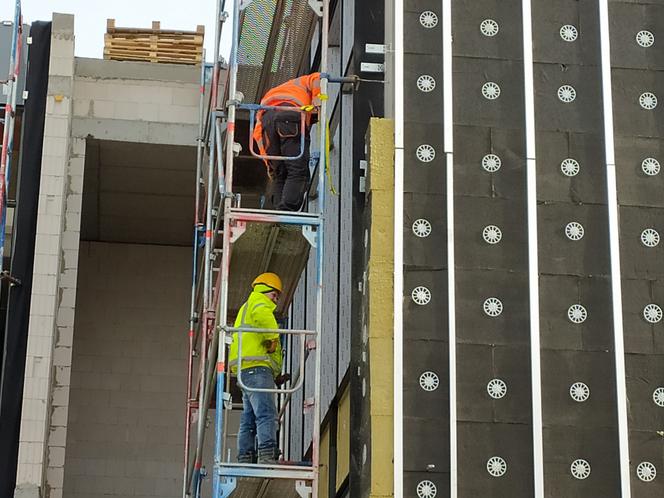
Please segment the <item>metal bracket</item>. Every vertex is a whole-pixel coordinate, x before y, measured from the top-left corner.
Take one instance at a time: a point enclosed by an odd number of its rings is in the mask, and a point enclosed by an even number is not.
[[[385,64],[381,63],[377,63],[361,62],[361,72],[370,73],[385,73]]]
[[[21,284],[21,280],[17,278],[12,276],[9,272],[9,271],[5,270],[0,273],[0,280],[7,280],[11,286],[20,286]]]
[[[247,8],[253,1],[254,0],[240,0],[240,5],[239,3],[240,10],[243,10]]]
[[[323,1],[325,0],[308,0],[308,3],[310,7],[314,12],[317,16],[322,17],[323,13]]]
[[[306,346],[309,351],[315,350],[317,346],[317,341],[314,339],[308,340]]]
[[[234,243],[245,233],[246,229],[246,222],[242,221],[237,221],[236,225],[233,227],[231,227],[231,232],[230,243]]]
[[[360,160],[359,165],[360,163],[360,168],[363,172],[363,175],[359,177],[359,190],[362,194],[366,192],[366,178],[368,163],[366,160]]]
[[[315,399],[313,398],[308,398],[304,400],[303,405],[303,413],[307,414],[308,413],[315,407]]]
[[[312,248],[317,248],[318,240],[318,234],[311,225],[303,225],[302,228],[302,233],[305,238],[310,244]]]
[[[237,485],[237,481],[236,477],[220,477],[220,492],[221,490],[220,498],[228,498],[235,490]]]
[[[369,43],[365,44],[365,52],[368,54],[384,54],[386,53],[386,49],[385,45],[381,44],[374,44]]]
[[[242,146],[240,143],[236,142],[234,142],[233,145],[233,153],[235,157],[238,157],[242,150]]]
[[[312,487],[308,485],[306,481],[299,480],[295,482],[295,489],[298,495],[302,498],[310,498],[312,491]]]

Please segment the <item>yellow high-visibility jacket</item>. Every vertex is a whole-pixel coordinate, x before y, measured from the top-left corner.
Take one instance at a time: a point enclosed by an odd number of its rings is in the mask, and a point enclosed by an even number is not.
[[[275,377],[281,373],[282,363],[282,352],[279,333],[242,333],[242,370],[259,366],[271,368]],[[239,327],[261,328],[268,329],[278,329],[278,325],[274,316],[276,305],[263,293],[252,291],[247,301],[239,310],[234,326]],[[233,333],[233,341],[230,347],[229,358],[229,363],[232,373],[237,373],[238,353],[238,333]],[[279,341],[274,353],[268,353],[264,341]]]

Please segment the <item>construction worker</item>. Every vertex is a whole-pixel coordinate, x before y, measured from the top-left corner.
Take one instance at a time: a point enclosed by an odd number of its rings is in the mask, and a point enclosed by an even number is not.
[[[301,208],[310,176],[309,171],[309,163],[310,127],[315,116],[312,112],[316,106],[320,106],[320,73],[313,73],[286,82],[268,91],[261,101],[261,105],[295,107],[294,111],[271,110],[259,111],[253,135],[261,155],[292,157],[302,156],[297,159],[279,161],[265,160],[271,182],[268,196],[273,209],[288,211],[296,211]],[[306,112],[304,130],[305,136],[303,152],[302,148],[301,110]]]
[[[256,392],[242,389],[243,407],[237,441],[239,463],[251,463],[268,464],[275,463],[279,456],[277,436],[278,418],[274,393]],[[275,379],[281,381],[282,352],[279,333],[242,333],[242,363],[240,367],[242,384],[248,388],[275,388]],[[252,284],[253,290],[248,299],[239,310],[234,327],[245,328],[279,329],[273,312],[283,287],[280,277],[273,273],[264,273],[255,278]],[[232,373],[237,374],[238,366],[238,333],[234,333],[229,355],[229,363]]]

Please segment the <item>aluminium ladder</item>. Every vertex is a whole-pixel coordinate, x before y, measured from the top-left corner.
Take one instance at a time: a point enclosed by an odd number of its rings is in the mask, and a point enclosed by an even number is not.
[[[242,496],[259,496],[248,489],[253,485],[263,490],[272,483],[277,483],[279,494],[283,497],[286,484],[302,498],[316,498],[318,493],[318,476],[320,431],[321,351],[323,256],[327,115],[327,85],[330,78],[326,75],[329,16],[329,0],[295,0],[309,3],[321,22],[321,103],[318,109],[319,160],[317,212],[285,212],[243,208],[233,189],[233,162],[242,147],[234,141],[237,110],[250,111],[252,123],[256,112],[269,107],[242,103],[243,96],[237,89],[240,15],[254,0],[233,0],[231,52],[228,75],[227,98],[225,104],[219,90],[221,68],[219,50],[221,33],[228,16],[225,12],[226,0],[217,0],[215,40],[209,111],[207,117],[204,109],[206,73],[205,63],[202,68],[197,171],[196,207],[194,235],[194,262],[189,340],[188,378],[185,436],[185,461],[182,497],[201,497],[203,480],[207,473],[203,465],[203,452],[208,413],[214,388],[216,403],[214,422],[215,431],[212,494],[214,498],[224,498],[238,494]],[[288,234],[298,229],[308,244],[316,250],[316,309],[315,330],[276,330],[293,345],[299,340],[300,367],[290,386],[266,390],[280,396],[281,402],[280,421],[294,392],[303,388],[306,358],[314,356],[314,396],[304,403],[312,412],[311,461],[295,465],[264,465],[231,463],[226,450],[226,439],[228,435],[228,411],[233,408],[225,348],[231,341],[231,334],[237,333],[240,345],[244,334],[265,332],[259,329],[228,327],[231,272],[242,240],[255,224],[267,225]],[[207,180],[203,179],[203,158],[206,141],[208,152]],[[196,438],[192,449],[192,417],[197,410]],[[199,364],[198,381],[193,384],[195,357]],[[243,290],[248,294],[251,281],[246,281]],[[238,374],[238,385],[243,388],[241,370]],[[298,278],[289,284],[296,287]],[[221,248],[216,246],[221,235]]]

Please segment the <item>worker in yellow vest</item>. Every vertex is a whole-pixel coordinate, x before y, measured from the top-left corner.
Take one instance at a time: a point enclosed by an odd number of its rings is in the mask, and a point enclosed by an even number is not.
[[[277,436],[278,417],[274,393],[256,392],[243,389],[243,408],[237,440],[239,463],[274,464],[279,456]],[[248,388],[275,389],[275,378],[281,383],[282,351],[279,333],[242,333],[242,362],[240,366],[242,383]],[[253,290],[248,299],[239,310],[234,327],[243,328],[279,329],[274,314],[279,296],[282,290],[282,283],[280,277],[273,273],[262,273],[252,283]],[[229,364],[234,375],[238,373],[238,333],[234,333],[229,355]]]

